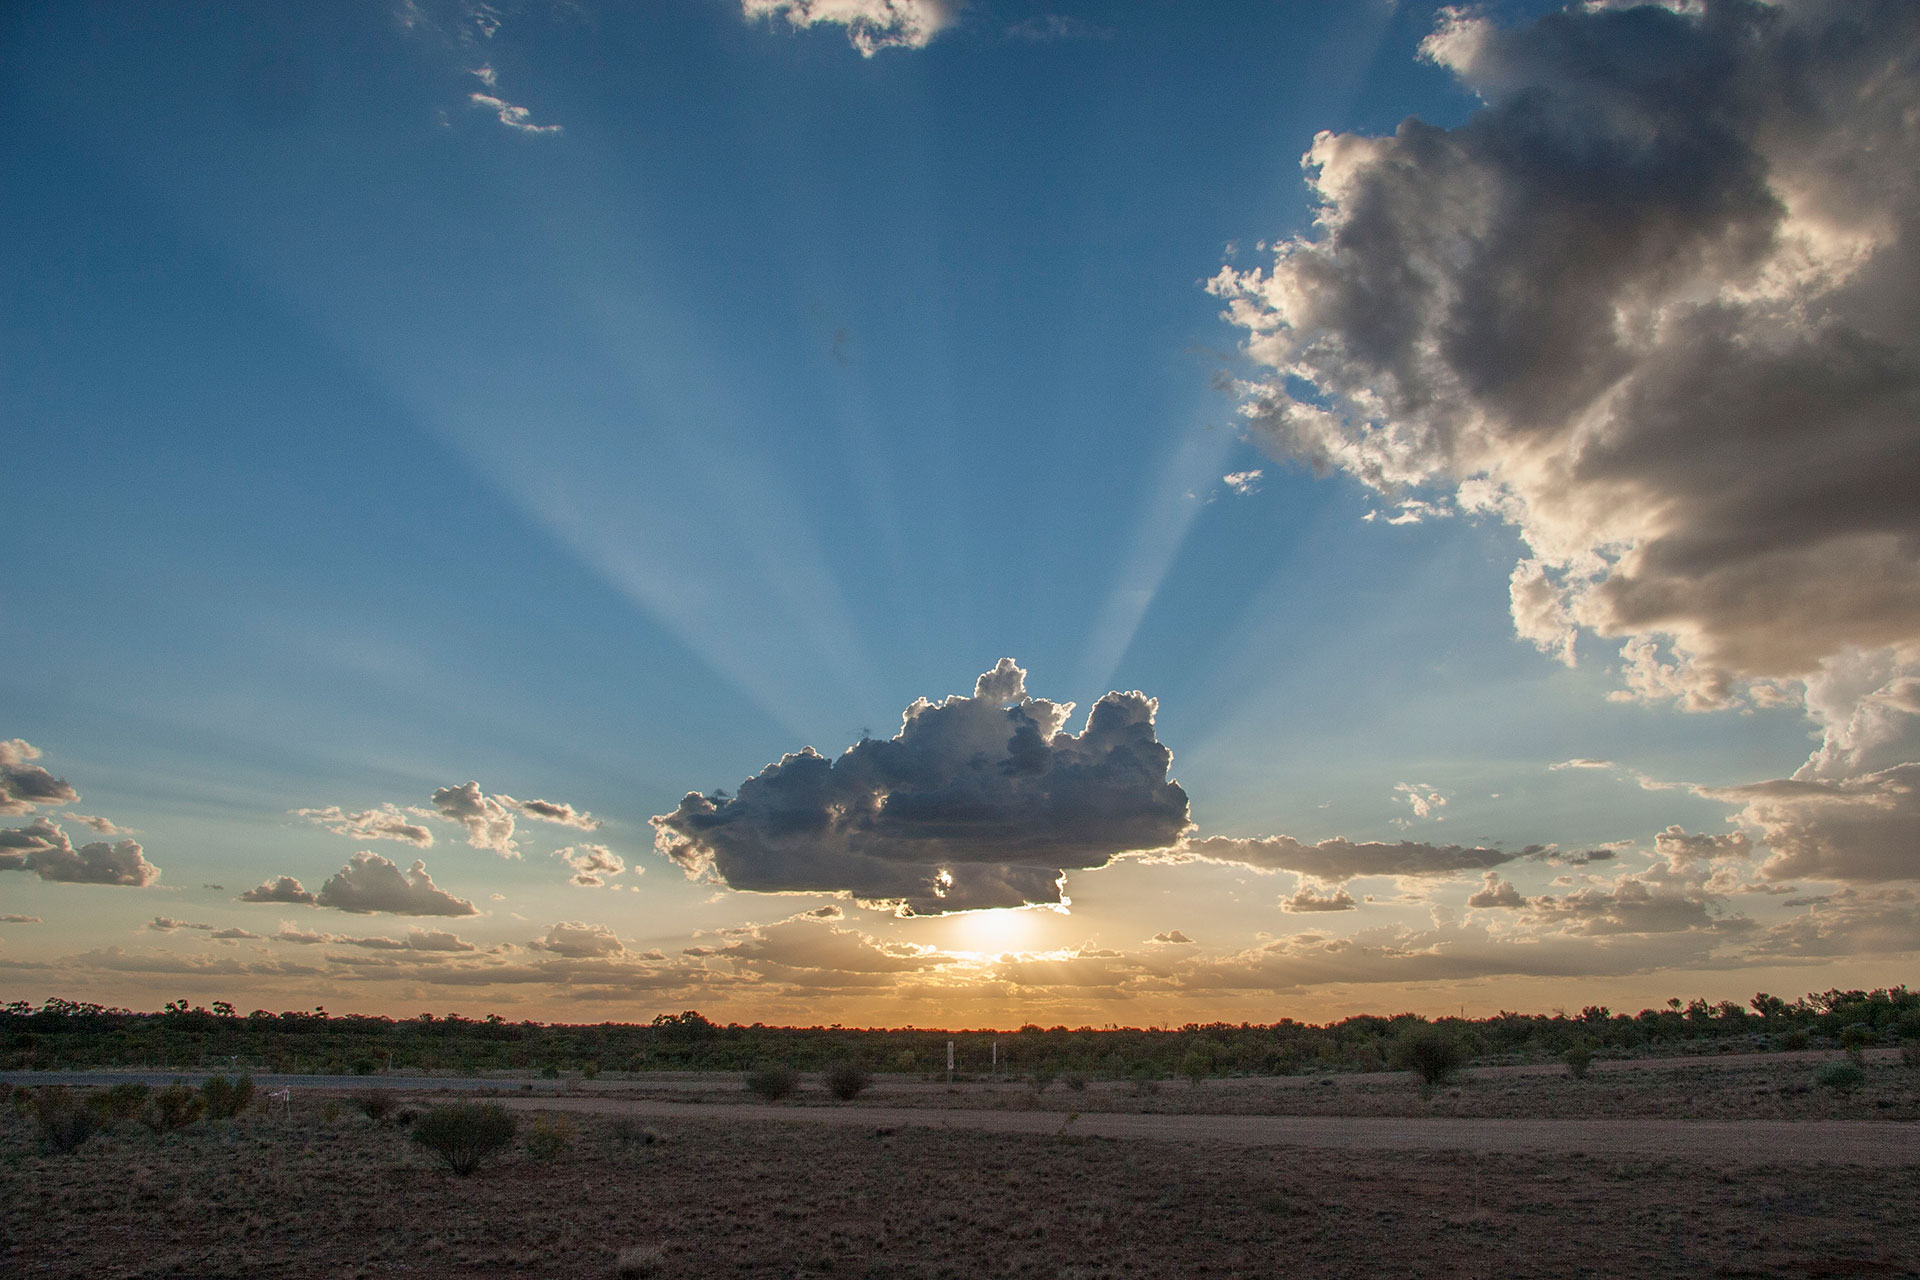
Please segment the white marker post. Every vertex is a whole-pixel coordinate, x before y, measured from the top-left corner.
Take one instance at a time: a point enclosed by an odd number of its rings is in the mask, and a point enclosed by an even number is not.
[[[955,1066],[955,1042],[950,1039],[947,1043],[947,1084],[952,1085]]]

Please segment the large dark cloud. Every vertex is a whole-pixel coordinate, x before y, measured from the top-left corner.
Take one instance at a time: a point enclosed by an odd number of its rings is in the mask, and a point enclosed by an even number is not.
[[[0,740],[0,816],[22,816],[37,807],[75,803],[80,794],[66,781],[55,777],[43,767],[34,763],[43,753],[22,739]]]
[[[1256,432],[1279,453],[1347,472],[1391,497],[1420,491],[1511,519],[1532,549],[1513,579],[1515,621],[1525,636],[1570,658],[1576,628],[1624,637],[1637,691],[1716,706],[1746,677],[1807,676],[1844,648],[1920,647],[1920,264],[1914,256],[1920,211],[1920,8],[1906,0],[1802,0],[1789,6],[1710,0],[1690,9],[1577,7],[1513,29],[1454,12],[1424,47],[1487,103],[1460,127],[1445,131],[1411,118],[1386,138],[1323,134],[1312,147],[1320,234],[1282,243],[1270,272],[1225,270],[1213,284],[1251,335],[1250,354],[1287,375],[1250,388]]]
[[[1760,830],[1773,855],[1761,867],[1762,876],[1772,880],[1807,877],[1869,882],[1911,879],[1920,873],[1920,763],[1909,763],[1846,780],[1786,779],[1705,791],[1709,796],[1741,803],[1740,820]]]
[[[688,794],[674,812],[652,818],[660,851],[693,873],[710,873],[738,890],[847,892],[924,913],[1059,902],[1064,871],[1102,866],[1115,854],[1170,845],[1188,826],[1188,796],[1168,775],[1172,754],[1154,735],[1155,701],[1139,693],[1108,693],[1097,702],[1078,736],[1063,729],[1073,706],[1026,696],[1023,670],[1006,658],[977,682],[974,695],[910,705],[900,733],[890,740],[865,739],[833,761],[805,748],[743,783],[736,796]]]
[[[42,881],[146,887],[159,878],[161,870],[145,859],[142,845],[128,838],[112,843],[98,841],[75,847],[60,826],[43,817],[26,827],[0,830],[0,871],[21,870],[34,872]]]

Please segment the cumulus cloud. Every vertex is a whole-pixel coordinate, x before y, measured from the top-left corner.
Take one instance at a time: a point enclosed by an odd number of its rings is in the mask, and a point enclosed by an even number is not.
[[[472,847],[492,850],[504,857],[519,858],[520,852],[514,841],[515,820],[506,798],[486,795],[476,781],[470,781],[459,786],[442,788],[432,792],[431,803],[441,816],[462,826],[466,832],[468,844]]]
[[[607,877],[620,875],[627,867],[620,857],[605,846],[593,844],[582,844],[553,851],[553,856],[564,860],[573,870],[572,883],[584,887],[603,887]]]
[[[1920,763],[1908,763],[1855,778],[1835,780],[1782,779],[1741,786],[1703,790],[1701,794],[1742,804],[1736,820],[1759,831],[1773,854],[1761,866],[1762,877],[1773,880],[1808,876],[1865,883],[1915,878],[1920,872]]]
[[[826,22],[845,26],[852,46],[869,59],[880,49],[890,47],[923,48],[954,20],[956,7],[947,0],[741,0],[743,15],[748,19],[783,17],[796,29]]]
[[[694,875],[710,875],[743,890],[843,892],[922,913],[1061,902],[1065,872],[1102,866],[1116,854],[1168,846],[1188,828],[1188,796],[1168,775],[1172,754],[1155,736],[1156,701],[1138,693],[1108,693],[1097,702],[1078,736],[1064,730],[1073,706],[1027,696],[1024,670],[1004,659],[976,682],[974,695],[915,701],[905,712],[901,731],[890,740],[864,739],[833,761],[806,747],[741,784],[737,796],[688,794],[674,812],[652,817],[658,850]]]
[[[277,903],[316,906],[317,896],[305,889],[298,880],[291,876],[281,875],[241,894],[239,900],[257,903]]]
[[[111,844],[100,840],[75,848],[61,827],[41,816],[27,827],[0,830],[0,871],[15,870],[31,871],[44,881],[146,887],[159,878],[161,870],[145,859],[142,845],[128,838]]]
[[[1344,886],[1330,886],[1316,887],[1303,882],[1290,897],[1283,899],[1281,905],[1283,910],[1289,912],[1327,912],[1352,910],[1357,907],[1357,902]]]
[[[1371,842],[1355,843],[1339,837],[1307,845],[1287,835],[1248,838],[1216,837],[1186,841],[1176,853],[1212,861],[1240,864],[1262,872],[1289,871],[1330,883],[1365,876],[1441,877],[1499,866],[1519,858],[1537,856],[1545,852],[1542,846],[1529,846],[1519,852],[1407,841],[1392,843]]]
[[[325,882],[315,900],[317,905],[354,913],[383,913],[420,916],[461,916],[478,914],[474,904],[435,887],[422,861],[416,860],[405,873],[391,861],[369,851],[356,852],[346,865]]]
[[[476,946],[450,932],[415,927],[410,929],[406,938],[398,939],[380,936],[355,936],[303,930],[288,921],[283,921],[271,940],[298,945],[335,944],[380,951],[409,951],[439,953],[470,953],[478,951]]]
[[[1691,862],[1729,858],[1747,858],[1753,853],[1751,839],[1742,831],[1716,834],[1690,834],[1680,825],[1671,825],[1655,836],[1656,851],[1667,858],[1670,865],[1676,868]]]
[[[1624,876],[1610,884],[1591,885],[1559,897],[1544,894],[1527,905],[1536,920],[1572,935],[1643,934],[1745,925],[1743,917],[1724,922],[1719,918],[1719,899],[1693,882],[1666,883],[1652,875]]]
[[[425,848],[433,845],[435,839],[430,829],[415,821],[391,804],[384,804],[376,808],[347,813],[336,805],[318,809],[311,808],[295,809],[290,812],[335,834],[359,840],[394,840]]]
[[[571,958],[591,958],[617,956],[625,953],[625,947],[611,929],[603,925],[572,921],[553,924],[544,938],[535,940],[529,944],[533,949]]]
[[[1508,908],[1520,908],[1526,906],[1526,901],[1519,893],[1513,884],[1503,878],[1497,872],[1489,871],[1484,874],[1482,888],[1467,898],[1467,907],[1479,909]]]
[[[1479,96],[1485,105],[1453,130],[1409,119],[1390,137],[1320,134],[1307,157],[1318,205],[1314,234],[1280,244],[1270,270],[1223,270],[1211,284],[1273,377],[1245,387],[1253,431],[1277,455],[1344,472],[1390,498],[1422,492],[1510,521],[1528,545],[1511,593],[1518,633],[1571,663],[1575,630],[1621,639],[1627,692],[1709,709],[1736,701],[1748,681],[1812,678],[1851,650],[1889,665],[1885,705],[1903,705],[1920,651],[1920,260],[1920,76],[1920,9],[1905,0],[1800,0],[1796,4],[1580,5],[1510,29],[1465,10],[1450,10],[1423,50]]]
[[[1767,929],[1751,949],[1756,956],[1817,958],[1864,954],[1911,954],[1920,950],[1920,892],[1904,887],[1845,889],[1812,903],[1797,917]]]
[[[1193,945],[1193,940],[1181,931],[1176,929],[1154,934],[1150,942],[1164,945]]]
[[[0,740],[0,816],[21,816],[32,812],[36,807],[70,804],[80,800],[79,794],[67,781],[55,777],[43,767],[34,763],[43,753],[24,739]]]
[[[1426,784],[1418,783],[1396,783],[1393,790],[1410,805],[1415,818],[1424,819],[1432,817],[1436,820],[1445,820],[1436,812],[1448,803],[1445,794]]]

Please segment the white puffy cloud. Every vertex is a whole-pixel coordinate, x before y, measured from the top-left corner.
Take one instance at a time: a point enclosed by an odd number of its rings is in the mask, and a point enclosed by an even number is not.
[[[1222,477],[1223,482],[1232,493],[1243,496],[1258,491],[1264,472],[1259,469],[1250,469],[1244,471],[1229,473]]]
[[[432,793],[431,802],[441,816],[462,826],[466,832],[468,844],[472,847],[492,850],[504,857],[519,858],[520,852],[514,840],[515,820],[506,798],[486,795],[477,782],[472,780],[459,786],[440,788]]]
[[[1409,119],[1390,137],[1321,134],[1307,157],[1319,202],[1313,235],[1280,243],[1270,270],[1223,270],[1212,285],[1274,376],[1246,387],[1253,431],[1275,454],[1342,471],[1391,498],[1422,492],[1512,522],[1530,548],[1512,587],[1519,633],[1571,662],[1573,629],[1622,639],[1629,690],[1699,708],[1728,705],[1750,680],[1812,677],[1849,649],[1879,656],[1912,677],[1920,638],[1920,260],[1920,76],[1920,9],[1905,0],[1804,0],[1784,5],[1576,6],[1515,28],[1453,10],[1424,48],[1486,104],[1453,130]]]
[[[395,863],[368,850],[355,853],[345,866],[325,882],[315,899],[317,905],[354,913],[384,913],[420,916],[460,916],[478,914],[474,904],[437,888],[426,871],[424,862],[416,860],[404,874]]]
[[[319,808],[296,809],[290,812],[335,834],[359,840],[393,840],[421,847],[431,847],[435,841],[431,829],[411,819],[392,804],[383,804],[376,808],[348,813],[336,805]]]
[[[1512,883],[1493,871],[1484,873],[1482,888],[1468,897],[1467,906],[1474,909],[1517,908],[1525,906],[1526,902]]]
[[[871,58],[879,49],[891,47],[923,48],[955,19],[955,5],[947,0],[741,0],[743,15],[748,19],[783,17],[796,29],[826,22],[846,27],[850,43],[865,57]]]
[[[606,883],[606,877],[617,876],[627,869],[624,860],[605,846],[594,844],[582,844],[557,850],[551,855],[565,861],[573,870],[572,883],[584,887],[603,887]]]
[[[626,950],[622,942],[607,926],[576,921],[553,924],[543,939],[535,940],[529,944],[533,949],[571,958],[595,958],[624,955]]]
[[[1431,817],[1437,820],[1445,820],[1437,811],[1446,806],[1448,799],[1446,795],[1426,783],[1396,783],[1393,790],[1410,805],[1415,818],[1424,819]]]
[[[1344,886],[1317,887],[1303,881],[1291,896],[1282,900],[1281,905],[1284,911],[1296,913],[1345,911],[1355,909],[1358,904]]]
[[[844,892],[922,913],[1060,902],[1065,871],[1102,866],[1116,854],[1168,846],[1188,828],[1188,797],[1167,775],[1173,757],[1154,732],[1155,701],[1139,693],[1108,693],[1095,704],[1080,735],[1065,732],[1072,706],[1027,696],[1022,668],[1004,658],[976,682],[974,695],[914,701],[892,740],[864,739],[833,761],[806,747],[741,784],[737,796],[688,794],[674,812],[652,817],[658,850],[694,875],[709,874],[743,890]]]
[[[258,903],[277,903],[297,905],[316,905],[316,896],[304,888],[298,880],[291,876],[281,875],[239,895],[242,901]]]
[[[529,818],[588,831],[596,830],[603,824],[590,814],[576,809],[570,804],[537,799],[522,801],[503,794],[497,797],[501,804]]]
[[[1689,862],[1727,858],[1749,858],[1753,851],[1752,841],[1744,832],[1690,834],[1678,825],[1671,825],[1655,836],[1655,850],[1667,858],[1670,866],[1677,869]]]
[[[0,816],[21,816],[32,812],[36,807],[70,804],[79,800],[79,793],[65,780],[55,777],[43,767],[34,763],[43,753],[24,739],[0,740]]]
[[[150,885],[160,877],[161,870],[145,859],[142,845],[128,838],[111,844],[99,840],[75,848],[61,827],[43,816],[24,828],[0,829],[0,870],[29,870],[45,881],[142,887]]]

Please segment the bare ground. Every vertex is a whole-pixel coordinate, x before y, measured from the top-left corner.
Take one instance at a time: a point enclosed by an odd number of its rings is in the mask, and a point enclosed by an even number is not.
[[[996,1277],[1333,1276],[1920,1276],[1920,1125],[1902,1121],[1721,1124],[1676,1120],[1546,1122],[1515,1111],[1485,1120],[1440,1116],[1234,1116],[1146,1112],[1163,1098],[1114,1089],[1116,1111],[1068,1113],[1064,1088],[1029,1107],[899,1107],[900,1097],[850,1106],[675,1102],[664,1096],[502,1098],[522,1113],[522,1139],[499,1161],[464,1180],[440,1170],[400,1129],[368,1125],[343,1095],[299,1094],[294,1112],[158,1137],[129,1129],[59,1156],[40,1149],[26,1120],[0,1117],[0,1276],[204,1276],[616,1276],[682,1277]],[[544,1157],[526,1135],[535,1124],[554,1133]],[[913,1102],[965,1099],[931,1090]]]

